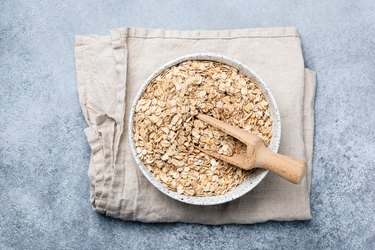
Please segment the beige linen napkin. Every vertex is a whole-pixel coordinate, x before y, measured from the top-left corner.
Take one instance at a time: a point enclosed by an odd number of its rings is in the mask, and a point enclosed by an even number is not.
[[[239,223],[247,224],[272,220],[302,220],[311,219],[309,195],[311,182],[313,134],[313,104],[315,93],[315,73],[304,68],[304,64],[299,34],[295,28],[278,28],[206,31],[178,31],[130,28],[113,29],[110,36],[98,36],[94,35],[78,36],[76,40],[76,58],[78,91],[83,112],[89,127],[84,130],[92,151],[88,174],[90,181],[90,197],[94,210],[116,218],[147,222],[180,222],[214,224]],[[193,53],[217,53],[234,58],[254,69],[269,87],[275,98],[281,113],[282,133],[279,153],[307,160],[308,168],[306,178],[298,185],[294,185],[271,173],[253,190],[239,199],[225,204],[212,206],[198,206],[185,204],[168,197],[152,186],[138,169],[132,157],[127,135],[128,115],[136,92],[144,81],[158,68],[173,59]]]

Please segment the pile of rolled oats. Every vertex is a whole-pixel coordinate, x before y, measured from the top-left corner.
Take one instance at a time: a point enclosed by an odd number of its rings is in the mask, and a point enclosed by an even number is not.
[[[206,114],[258,135],[268,145],[272,136],[272,122],[268,108],[268,104],[261,91],[251,79],[242,74],[236,69],[226,64],[210,61],[187,61],[166,70],[147,86],[137,104],[134,116],[134,123],[133,128],[135,145],[138,156],[158,180],[162,182],[166,187],[181,194],[193,196],[212,196],[224,194],[244,181],[251,171],[246,171],[219,160],[214,159],[198,150],[195,146],[230,156],[234,154],[246,152],[246,146],[234,138],[196,118],[196,114],[201,113]]]

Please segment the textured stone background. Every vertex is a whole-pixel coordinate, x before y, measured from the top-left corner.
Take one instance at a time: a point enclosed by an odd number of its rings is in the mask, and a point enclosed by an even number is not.
[[[0,203],[0,249],[52,249],[139,248],[143,249],[179,247],[185,249],[290,248],[305,249],[328,248],[375,249],[375,131],[375,1],[270,1],[141,1],[56,1],[9,1],[0,2]],[[179,29],[221,29],[282,26],[296,26],[301,32],[306,66],[318,72],[318,83],[316,101],[316,128],[312,197],[313,220],[305,222],[270,222],[254,225],[237,225],[213,226],[178,224],[148,224],[124,222],[104,217],[92,211],[88,198],[88,182],[86,174],[90,152],[83,133],[85,124],[80,108],[76,89],[74,51],[74,35],[88,33],[107,34],[111,29],[122,26]]]

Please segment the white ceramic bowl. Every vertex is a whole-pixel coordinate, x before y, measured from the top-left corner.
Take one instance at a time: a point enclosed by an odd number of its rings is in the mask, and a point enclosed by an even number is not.
[[[148,85],[152,81],[165,70],[184,61],[195,60],[204,60],[220,62],[236,68],[243,74],[254,80],[257,85],[262,91],[269,104],[269,108],[271,116],[273,122],[272,127],[273,134],[270,143],[269,147],[272,151],[277,152],[280,143],[281,127],[279,111],[273,96],[267,86],[263,81],[253,70],[236,60],[222,55],[214,54],[203,53],[184,56],[176,59],[166,64],[158,69],[146,80],[138,91],[131,108],[129,124],[128,130],[130,143],[133,156],[140,170],[151,183],[162,192],[172,198],[187,203],[197,205],[215,205],[228,202],[240,197],[247,193],[260,183],[267,174],[269,170],[257,169],[239,185],[223,195],[207,197],[199,197],[182,195],[167,188],[160,182],[153,175],[142,162],[137,155],[134,141],[133,126],[133,119],[136,105],[144,90]]]

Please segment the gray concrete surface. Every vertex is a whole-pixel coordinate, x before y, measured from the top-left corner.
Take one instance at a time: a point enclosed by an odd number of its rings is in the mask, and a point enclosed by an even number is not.
[[[375,249],[375,131],[375,1],[271,1],[113,1],[10,1],[0,2],[0,214],[0,249],[152,249],[156,248],[207,249],[242,249],[246,248],[267,249],[277,248],[294,249]],[[254,225],[211,226],[180,224],[146,224],[114,220],[92,212],[88,197],[88,183],[86,172],[89,159],[89,148],[83,133],[85,123],[80,109],[76,87],[74,53],[74,35],[92,33],[107,34],[112,27],[130,26],[175,29],[222,29],[277,26],[296,26],[301,33],[306,65],[319,73],[316,101],[316,129],[312,196],[313,221],[303,222],[270,222]]]

